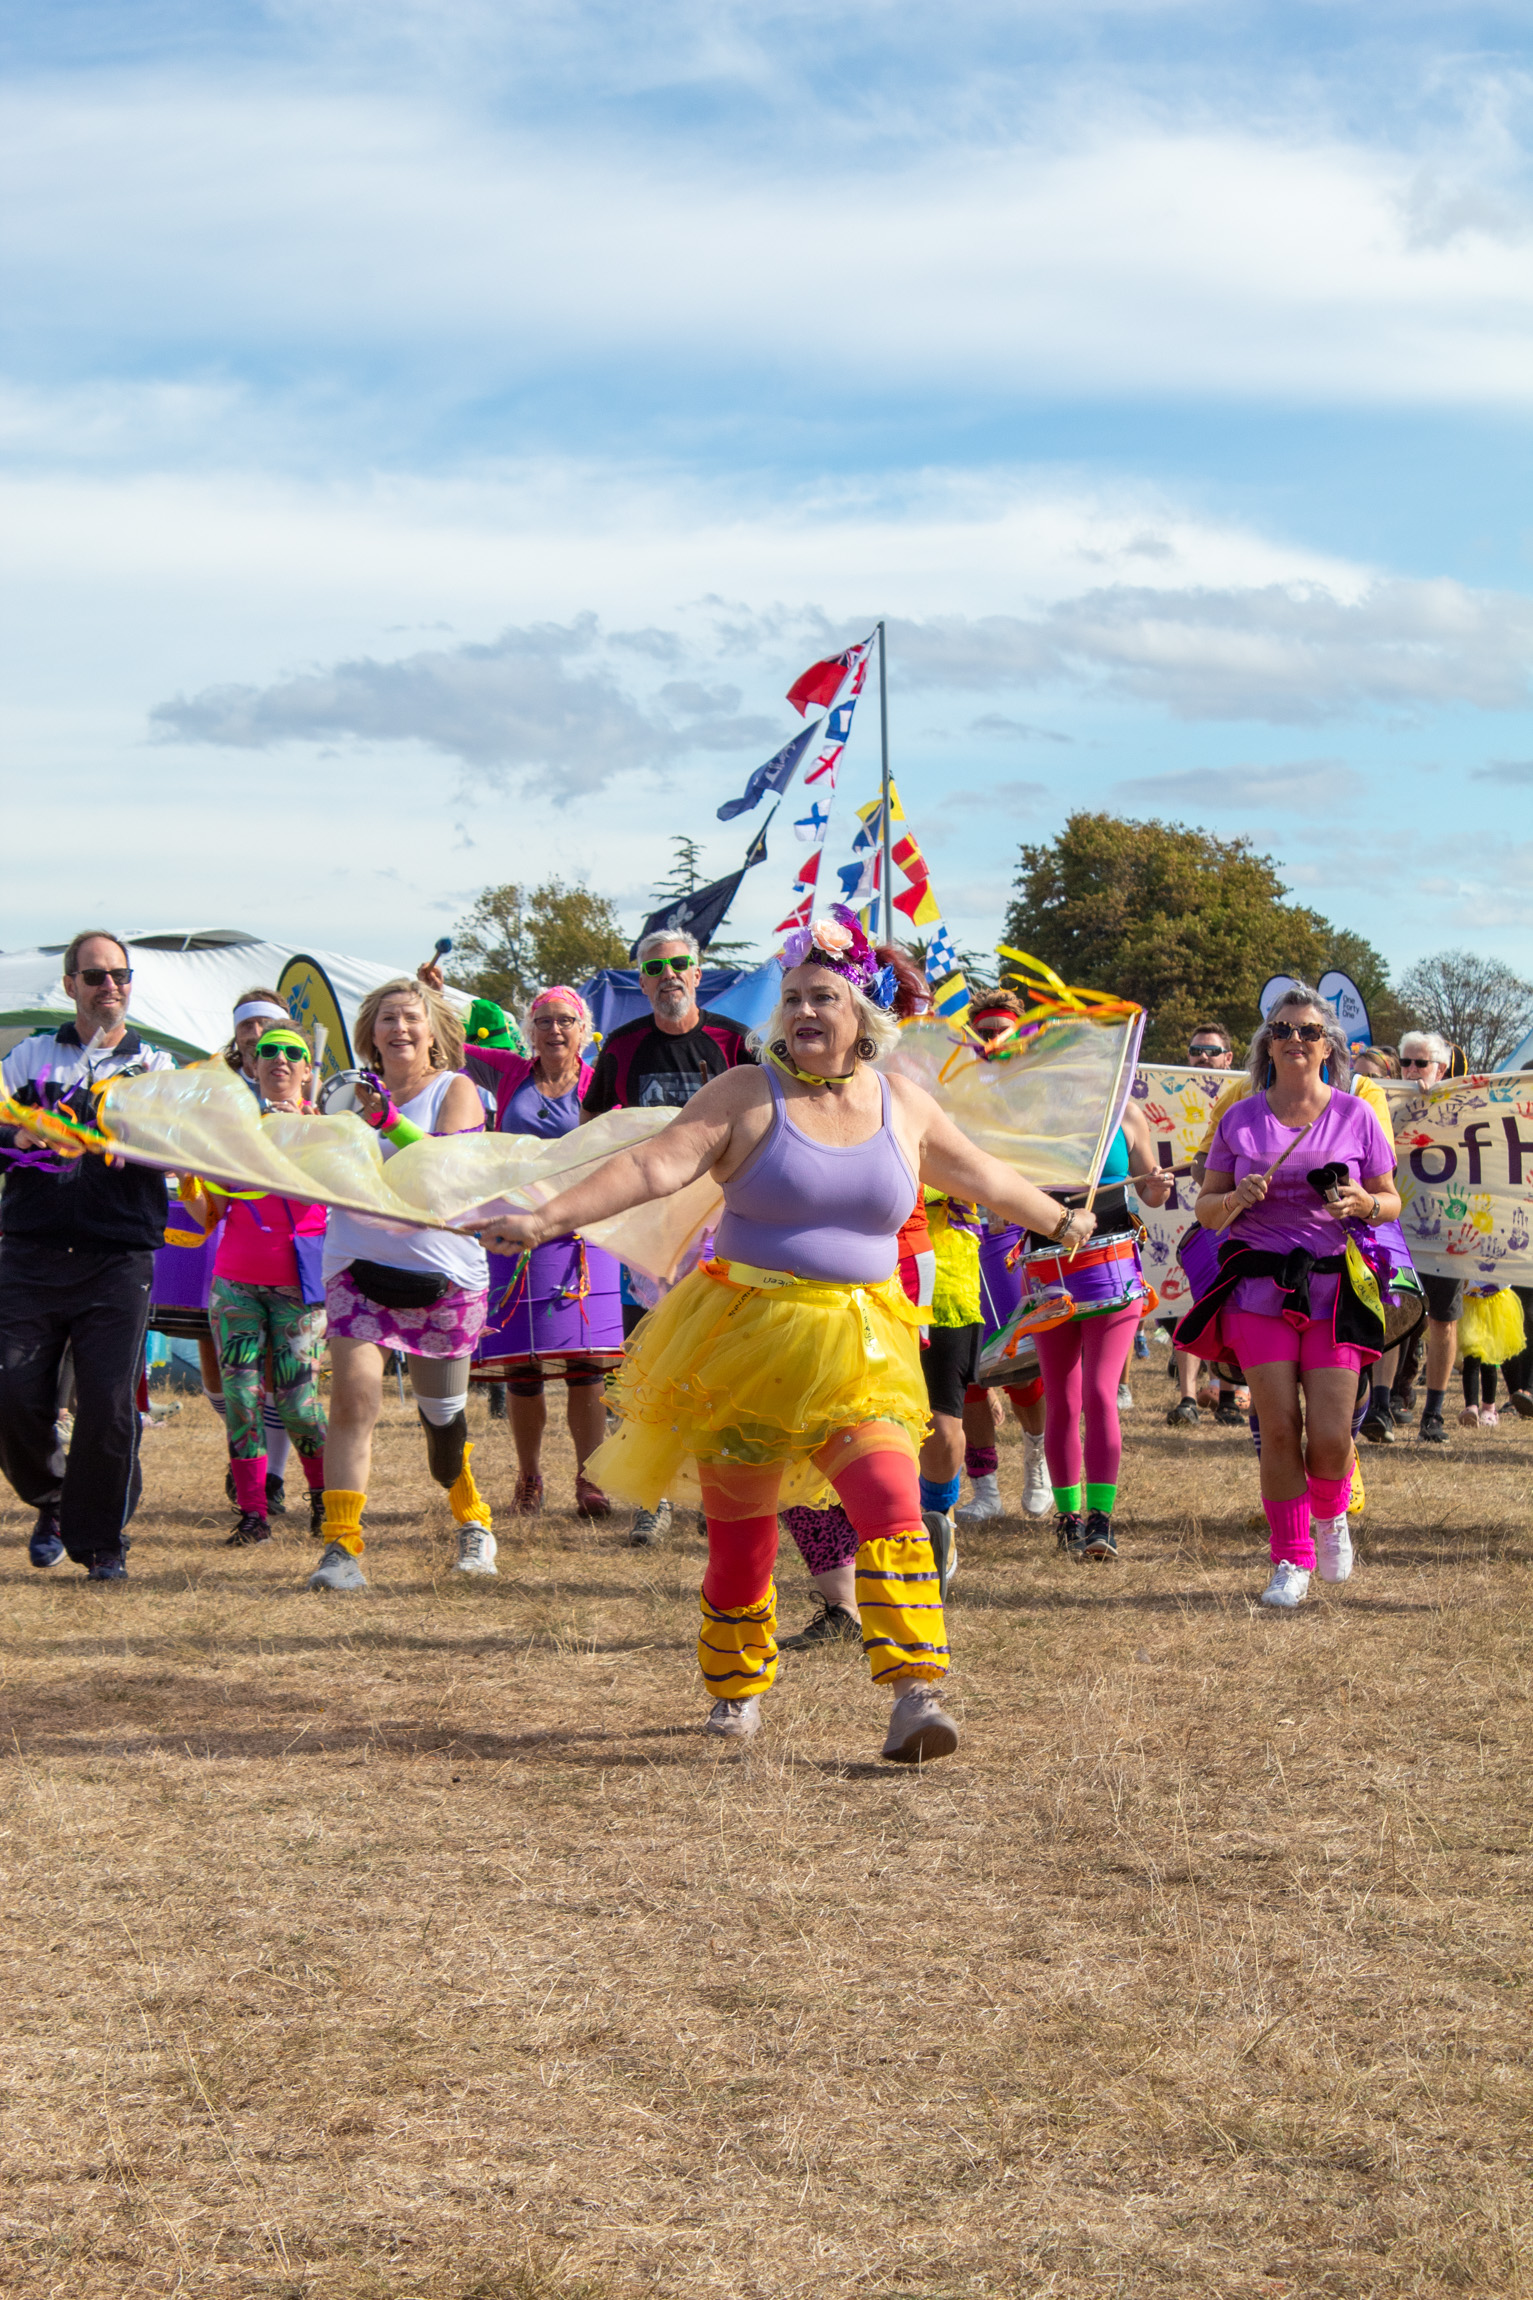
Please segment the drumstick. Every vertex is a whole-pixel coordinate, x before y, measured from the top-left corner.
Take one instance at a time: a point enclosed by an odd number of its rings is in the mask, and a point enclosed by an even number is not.
[[[1273,1162],[1261,1177],[1266,1182],[1297,1148],[1316,1122],[1312,1119],[1295,1135],[1294,1139]],[[1216,1233],[1229,1226],[1246,1208],[1237,1206],[1236,1210],[1215,1226]]]

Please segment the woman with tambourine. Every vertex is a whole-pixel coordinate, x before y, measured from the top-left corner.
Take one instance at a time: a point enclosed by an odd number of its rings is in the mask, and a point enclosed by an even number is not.
[[[365,1587],[363,1518],[373,1433],[381,1407],[385,1354],[403,1352],[426,1439],[431,1476],[446,1491],[459,1531],[458,1571],[493,1575],[495,1548],[490,1510],[477,1491],[468,1462],[467,1405],[470,1360],[485,1321],[488,1275],[485,1252],[474,1238],[447,1231],[399,1230],[384,1222],[334,1207],[330,1212],[324,1258],[325,1298],[332,1368],[329,1434],[325,1454],[325,1551],[309,1586],[343,1592]],[[464,1029],[444,999],[418,979],[398,978],[371,992],[360,1007],[353,1041],[367,1071],[341,1074],[321,1095],[322,1108],[350,1107],[378,1131],[384,1160],[423,1137],[483,1131],[484,1113],[477,1089],[461,1071]]]

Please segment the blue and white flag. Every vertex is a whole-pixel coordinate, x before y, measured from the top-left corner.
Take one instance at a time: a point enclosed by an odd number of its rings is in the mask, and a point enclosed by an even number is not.
[[[794,820],[795,833],[800,842],[813,845],[820,843],[830,819],[829,809],[822,810],[816,799],[808,816]]]
[[[838,868],[838,874],[843,890],[843,899],[849,907],[860,905],[877,894],[879,888],[881,856],[875,851]],[[854,849],[866,843],[860,838],[854,842]]]
[[[772,759],[750,775],[744,794],[739,798],[725,803],[717,809],[717,820],[729,821],[757,806],[768,792],[782,793],[792,779],[806,749],[819,732],[821,722],[816,722],[793,736]]]
[[[959,962],[958,953],[945,922],[938,921],[928,941],[926,956],[926,972],[928,981],[934,983],[941,982],[958,969]]]

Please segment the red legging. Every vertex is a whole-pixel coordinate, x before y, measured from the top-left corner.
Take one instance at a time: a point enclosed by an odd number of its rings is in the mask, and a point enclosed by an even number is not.
[[[1141,1313],[1138,1303],[1110,1315],[1074,1320],[1037,1334],[1035,1340],[1044,1383],[1046,1456],[1051,1483],[1057,1488],[1077,1486],[1082,1480],[1081,1417],[1085,1416],[1084,1475],[1088,1483],[1117,1484],[1122,1442],[1116,1401]]]
[[[893,1540],[923,1529],[916,1462],[898,1449],[868,1452],[835,1474],[831,1482],[861,1545],[869,1541]],[[707,1518],[709,1557],[701,1591],[711,1605],[727,1611],[759,1604],[769,1588],[778,1545],[779,1521],[776,1514],[730,1519]],[[710,1482],[706,1463],[699,1469],[706,1515]]]

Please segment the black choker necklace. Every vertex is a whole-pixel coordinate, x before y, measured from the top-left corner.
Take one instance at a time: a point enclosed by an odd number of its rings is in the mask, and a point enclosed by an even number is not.
[[[777,1041],[767,1048],[769,1058],[780,1071],[810,1086],[823,1087],[835,1083],[844,1083],[854,1076],[858,1065],[855,1059],[851,1070],[846,1073],[827,1076],[807,1072],[796,1065],[787,1055],[785,1041]]]

